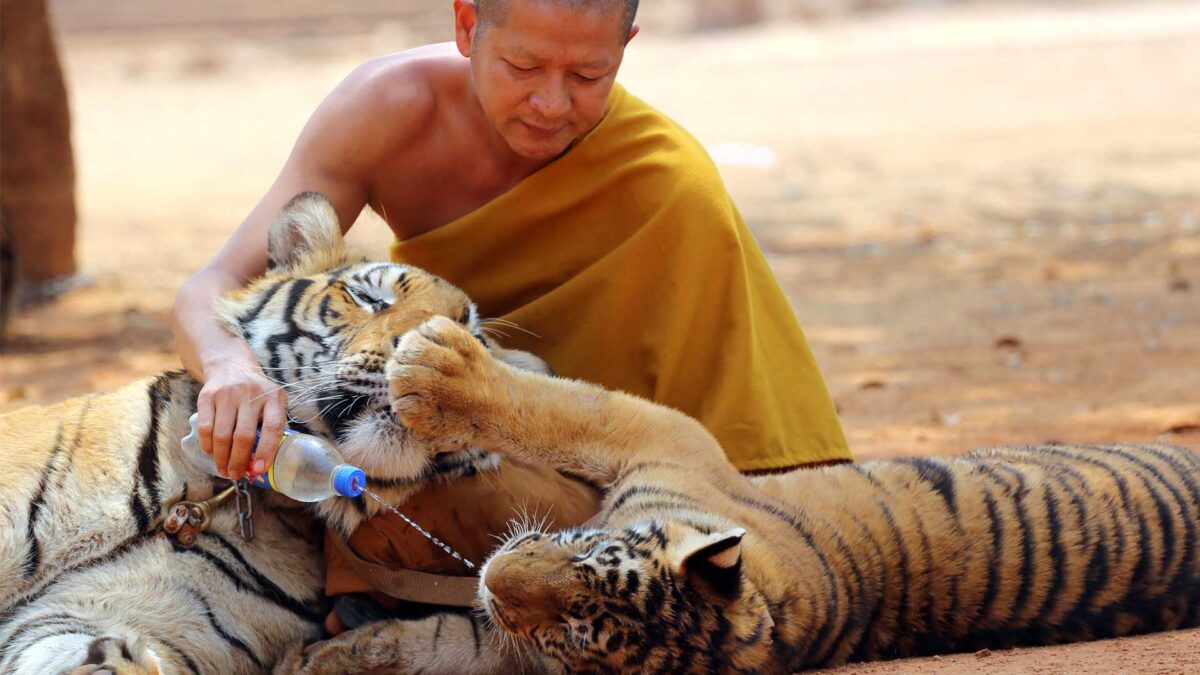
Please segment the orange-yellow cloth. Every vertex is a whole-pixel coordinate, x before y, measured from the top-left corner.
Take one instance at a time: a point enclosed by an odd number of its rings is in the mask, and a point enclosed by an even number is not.
[[[649,398],[697,417],[719,440],[732,462],[744,472],[851,458],[837,416],[792,308],[702,146],[677,124],[616,85],[601,123],[567,153],[481,208],[442,227],[393,245],[393,258],[450,279],[476,301],[484,317],[502,317],[539,336],[508,328],[504,346],[528,350],[547,360],[559,375],[582,379]]]

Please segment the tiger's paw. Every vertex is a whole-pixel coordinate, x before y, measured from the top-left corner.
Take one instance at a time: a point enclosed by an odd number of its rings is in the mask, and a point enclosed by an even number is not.
[[[102,636],[92,641],[82,664],[70,671],[71,675],[158,675],[161,671],[159,662],[153,651],[147,647],[142,639],[138,638],[130,640],[113,636]]]
[[[487,420],[492,418],[502,401],[504,366],[494,359],[483,345],[462,326],[446,317],[437,316],[403,336],[388,366],[387,372],[392,402],[392,409],[398,420],[414,434],[439,452],[465,449],[487,443],[481,436]]]
[[[298,642],[289,645],[273,671],[273,675],[331,675],[356,672],[363,668],[362,659],[356,658],[357,640],[353,638],[353,632],[332,639],[309,644]]]
[[[289,675],[302,672],[306,664],[305,653],[305,643],[299,641],[291,643],[286,647],[276,663],[273,671],[273,675]]]
[[[387,623],[378,623],[359,629],[348,631],[330,639],[305,645],[299,642],[289,645],[273,670],[273,675],[340,675],[371,670],[390,672],[403,672],[407,670],[399,655],[393,652],[398,645],[381,638],[380,632]]]

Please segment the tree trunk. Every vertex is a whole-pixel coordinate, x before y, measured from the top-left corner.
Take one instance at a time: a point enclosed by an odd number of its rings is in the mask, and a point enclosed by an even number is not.
[[[32,287],[69,276],[75,273],[75,178],[67,94],[45,0],[0,0],[0,207],[8,221],[21,280]]]

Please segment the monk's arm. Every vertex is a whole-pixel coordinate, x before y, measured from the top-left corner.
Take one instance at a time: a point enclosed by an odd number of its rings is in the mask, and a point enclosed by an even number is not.
[[[293,196],[304,191],[322,192],[332,203],[344,230],[350,227],[369,198],[370,175],[383,154],[418,131],[416,121],[424,117],[425,97],[416,81],[408,87],[386,89],[377,65],[369,62],[352,73],[324,100],[307,123],[275,182],[212,260],[182,285],[173,306],[172,325],[175,343],[185,368],[204,384],[198,403],[201,445],[230,476],[238,477],[245,472],[256,429],[262,423],[262,448],[273,450],[286,422],[286,395],[259,366],[248,345],[239,337],[229,334],[215,317],[215,300],[264,272],[268,261],[267,243],[269,230],[276,215]],[[268,450],[258,456],[266,466],[273,458]]]

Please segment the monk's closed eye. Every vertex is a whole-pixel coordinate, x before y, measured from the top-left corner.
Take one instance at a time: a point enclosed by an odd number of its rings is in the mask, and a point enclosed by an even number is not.
[[[513,70],[518,73],[526,74],[530,74],[534,73],[539,69],[536,67],[521,67],[509,61],[505,60],[505,63]]]

